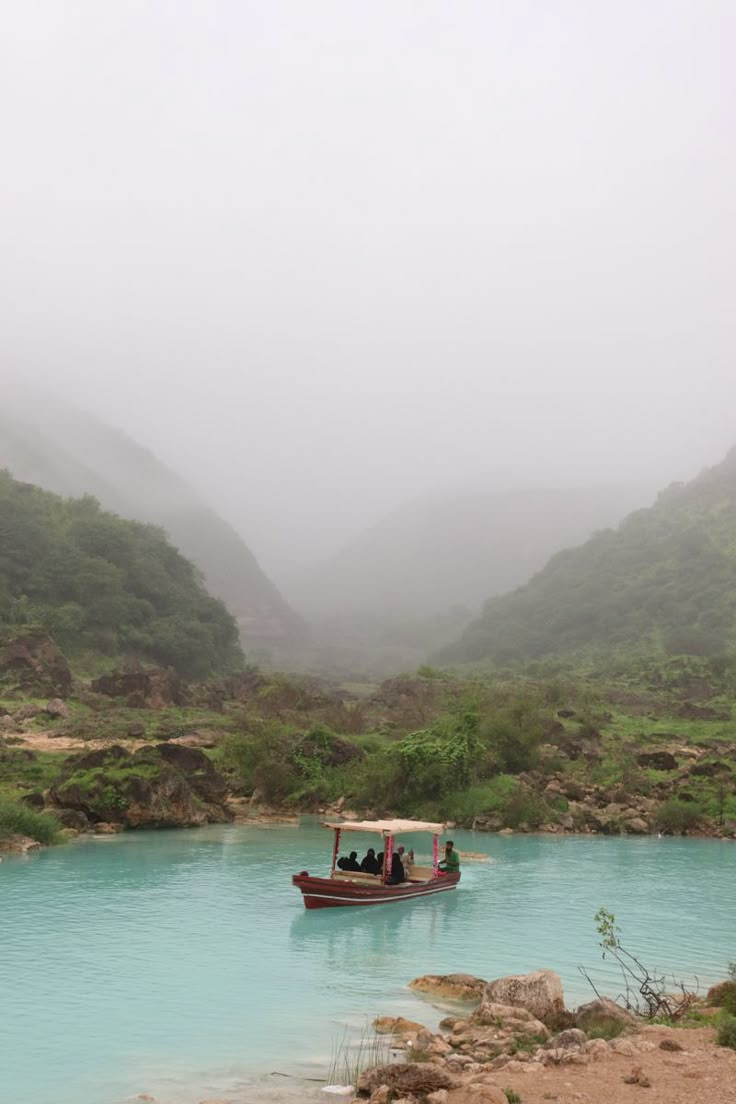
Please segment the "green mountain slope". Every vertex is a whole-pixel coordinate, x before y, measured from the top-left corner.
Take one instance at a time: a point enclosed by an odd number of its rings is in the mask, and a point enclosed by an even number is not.
[[[108,655],[137,657],[171,665],[183,675],[197,678],[242,664],[236,623],[220,601],[208,595],[195,568],[169,543],[161,530],[103,512],[94,498],[68,500],[12,478],[8,473],[0,470],[0,628],[6,632],[30,625],[41,625],[69,655],[90,650]]]
[[[253,555],[236,531],[203,502],[196,492],[145,449],[122,434],[86,414],[56,404],[52,407],[26,404],[0,413],[0,467],[6,467],[15,477],[66,496],[94,495],[105,508],[128,518],[163,526],[174,544],[202,571],[209,592],[222,599],[236,618],[246,648],[272,648],[282,652],[303,638],[304,625],[261,569]]]
[[[630,515],[617,529],[598,533],[582,546],[558,553],[525,587],[487,602],[480,618],[470,624],[457,643],[443,650],[437,658],[445,662],[529,658],[574,651],[583,647],[640,644],[662,648],[671,653],[718,654],[736,645],[736,453],[734,449],[722,464],[706,471],[687,485],[674,485],[663,492],[653,506]]]

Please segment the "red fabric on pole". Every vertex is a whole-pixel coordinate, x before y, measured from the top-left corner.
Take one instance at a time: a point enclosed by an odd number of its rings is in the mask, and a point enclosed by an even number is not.
[[[385,840],[383,872],[383,883],[386,884],[391,870],[394,847],[394,836],[388,836]]]

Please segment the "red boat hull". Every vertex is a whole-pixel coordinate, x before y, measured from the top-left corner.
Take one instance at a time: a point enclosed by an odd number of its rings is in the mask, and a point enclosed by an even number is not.
[[[383,904],[409,900],[451,890],[456,887],[460,879],[460,873],[437,876],[429,881],[396,885],[368,885],[301,874],[293,875],[292,882],[303,894],[305,908],[310,909]]]

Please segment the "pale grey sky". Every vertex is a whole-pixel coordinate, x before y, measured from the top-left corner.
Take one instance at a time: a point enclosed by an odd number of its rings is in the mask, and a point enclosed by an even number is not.
[[[5,387],[29,379],[123,427],[189,478],[236,524],[269,570],[330,550],[403,499],[458,485],[561,485],[687,478],[736,443],[734,287],[734,41],[736,6],[729,0],[481,0],[303,0],[167,2],[156,0],[28,0],[5,4],[0,21],[1,224],[0,311]]]

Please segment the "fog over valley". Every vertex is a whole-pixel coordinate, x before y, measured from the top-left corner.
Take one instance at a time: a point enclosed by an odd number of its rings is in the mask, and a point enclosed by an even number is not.
[[[735,441],[731,275],[734,246],[733,76],[724,59],[736,16],[727,2],[625,4],[377,3],[369,7],[329,2],[194,6],[78,3],[72,11],[41,0],[5,12],[0,61],[4,125],[2,323],[5,453],[0,462],[23,467],[10,442],[12,420],[32,429],[52,469],[51,490],[95,493],[112,509],[170,525],[179,491],[237,532],[282,613],[288,606],[314,620],[367,615],[379,621],[477,615],[484,599],[526,581],[551,555],[653,501],[658,490],[718,462]],[[122,433],[172,474],[160,482],[117,465],[99,423]],[[59,443],[78,466],[67,488],[59,478]],[[72,411],[87,420],[75,433]]]

